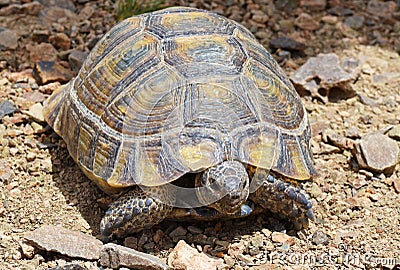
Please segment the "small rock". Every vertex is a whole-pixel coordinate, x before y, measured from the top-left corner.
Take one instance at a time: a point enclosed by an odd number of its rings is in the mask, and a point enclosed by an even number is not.
[[[299,6],[302,7],[304,7],[310,10],[315,11],[321,11],[325,9],[327,4],[327,1],[325,0],[300,0]]]
[[[31,259],[34,257],[35,252],[35,248],[27,243],[26,241],[19,241],[18,243],[21,248],[23,254],[26,258]]]
[[[80,11],[78,16],[80,20],[84,21],[90,19],[90,17],[94,14],[95,10],[93,7],[88,5],[89,6],[86,6]]]
[[[353,153],[356,158],[360,168],[364,168],[376,172],[382,172],[386,174],[391,174],[399,160],[399,146],[395,141],[384,135],[379,133],[372,133],[374,134],[369,134],[363,137],[357,145],[356,143]]]
[[[27,49],[30,53],[30,60],[35,63],[41,61],[56,61],[57,57],[57,50],[54,48],[52,44],[48,43],[41,43],[38,45],[33,45],[35,46],[28,44],[26,47]]]
[[[306,48],[305,44],[302,43],[290,38],[286,37],[282,36],[284,37],[279,37],[271,40],[269,45],[270,45],[271,48],[276,49],[280,49],[292,51],[302,51]]]
[[[400,193],[400,179],[396,179],[394,180],[393,181],[393,186],[396,192],[399,193]]]
[[[264,228],[260,231],[268,238],[270,237],[272,233],[269,229]]]
[[[203,253],[199,253],[196,249],[189,246],[184,240],[180,240],[174,249],[170,254],[168,258],[168,265],[174,269],[179,270],[194,269],[192,270],[199,269],[217,269],[217,267],[222,267],[224,264],[222,258],[217,259],[209,256]]]
[[[245,263],[246,264],[253,264],[254,262],[251,256],[242,254],[238,254],[237,259],[240,261]]]
[[[0,102],[0,119],[1,119],[6,115],[8,115],[13,113],[17,110],[16,109],[13,103],[8,100],[4,100]]]
[[[157,243],[161,240],[164,235],[164,232],[162,230],[158,229],[154,235],[153,237],[153,241],[156,243]]]
[[[190,233],[195,234],[199,234],[203,233],[203,230],[197,227],[193,226],[188,226],[187,228]]]
[[[24,113],[34,119],[35,121],[40,122],[44,122],[43,109],[43,105],[42,107],[41,103],[35,103],[35,104],[29,107],[28,111],[23,111]]]
[[[95,260],[100,258],[100,250],[102,246],[102,242],[94,237],[83,233],[56,226],[49,225],[45,225],[35,230],[27,233],[26,232],[25,237],[29,244],[33,244],[39,248],[48,251],[60,253],[67,256],[77,258],[82,258],[90,260]]]
[[[229,248],[227,253],[232,257],[237,257],[237,255],[244,253],[245,249],[246,251],[246,246],[244,242],[242,241],[239,242],[230,244]]]
[[[10,30],[3,28],[0,27],[0,50],[4,50],[9,49],[14,50],[16,49],[18,45],[18,41],[19,37],[18,34],[11,30]]]
[[[68,59],[69,63],[73,71],[77,73],[80,69],[88,54],[87,53],[83,51],[74,50],[69,54]]]
[[[255,235],[253,238],[252,236],[251,243],[253,246],[258,248],[263,246],[263,239],[262,235],[259,234]]]
[[[321,18],[322,23],[323,22],[328,23],[326,24],[331,24],[333,25],[337,23],[338,19],[338,17],[336,16],[328,15]]]
[[[379,194],[375,193],[370,193],[368,197],[372,200],[370,201],[376,202],[380,200],[381,196]]]
[[[109,267],[114,269],[118,268],[125,267],[141,270],[148,270],[152,269],[157,270],[164,269],[168,269],[168,265],[164,263],[157,257],[144,253],[122,246],[113,243],[109,243],[102,246],[100,254],[100,264],[105,267]]]
[[[278,232],[273,232],[271,236],[272,241],[278,243],[288,243],[289,245],[293,245],[295,243],[293,237],[290,236],[284,233]]]
[[[27,161],[30,162],[34,160],[35,160],[36,156],[36,154],[32,152],[28,152],[26,156]]]
[[[73,76],[72,71],[63,67],[59,63],[51,61],[41,61],[37,62],[33,71],[34,77],[35,75],[36,81],[40,84],[45,84],[49,82],[59,81],[60,82],[66,82],[70,80]]]
[[[18,4],[12,4],[7,6],[0,9],[0,16],[7,16],[17,14],[23,14],[37,16],[42,9],[43,8],[41,4],[36,1],[34,1],[30,3],[26,3],[22,5]]]
[[[327,12],[332,15],[341,16],[339,17],[349,16],[353,14],[353,11],[351,9],[343,7],[344,6],[335,6],[331,8],[327,10]]]
[[[346,130],[345,131],[345,136],[351,138],[360,138],[361,136],[361,130],[356,126],[352,126],[350,127]]]
[[[319,230],[318,230],[314,232],[312,236],[312,242],[317,245],[321,244],[326,245],[329,243],[329,239],[327,235],[321,231]]]
[[[49,41],[57,48],[59,48],[63,50],[69,50],[71,46],[71,41],[68,36],[64,33],[56,33],[55,35],[50,37]]]
[[[382,2],[374,0],[370,0],[372,1],[368,1],[367,10],[370,14],[383,18],[387,18],[388,19],[392,18],[393,14],[396,10],[397,6],[396,2],[392,1],[388,1]]]
[[[387,134],[389,137],[395,140],[396,140],[400,141],[400,125],[396,125],[392,127]]]
[[[137,249],[138,247],[138,239],[135,237],[126,237],[124,240],[124,246],[132,249]]]
[[[352,187],[356,189],[358,189],[368,184],[368,182],[363,178],[355,177],[357,178],[351,178],[347,179],[347,180]]]
[[[57,7],[70,10],[71,11],[75,11],[76,9],[75,5],[74,4],[71,0],[37,0],[45,7]]]
[[[313,17],[306,13],[301,13],[295,20],[294,24],[300,28],[304,30],[306,30],[313,31],[318,29],[319,27],[319,23]]]
[[[322,194],[322,190],[321,189],[318,185],[318,184],[314,182],[315,183],[312,183],[311,187],[308,191],[312,196],[316,198],[317,197]]]
[[[188,231],[181,226],[179,226],[173,230],[169,235],[171,238],[181,237],[179,236],[185,236],[187,232]]]
[[[356,30],[361,29],[364,23],[364,17],[359,15],[352,15],[354,16],[347,17],[345,21],[345,25],[346,25]]]
[[[225,263],[229,266],[227,267],[232,267],[235,263],[235,259],[226,254],[224,255],[224,259]]]
[[[0,161],[0,182],[7,183],[11,182],[14,179],[15,175],[12,169],[9,164],[8,164],[4,161]]]
[[[32,34],[31,38],[33,42],[42,43],[44,43],[48,42],[50,34],[49,30],[34,30]]]
[[[29,91],[31,92],[26,92],[23,96],[27,101],[34,102],[34,103],[43,102],[45,100],[45,96],[39,91]]]
[[[338,148],[338,147],[330,145],[331,144],[326,144],[322,142],[318,145],[320,145],[320,147],[317,153],[320,154],[327,154],[338,153],[342,151]]]
[[[340,65],[339,57],[333,53],[327,54],[320,54],[316,57],[312,57],[290,77],[299,93],[303,95],[310,93],[312,97],[317,98],[326,103],[329,101],[336,101],[349,98],[355,96],[356,93],[353,87],[353,83],[357,77],[356,72],[350,73],[346,72]]]

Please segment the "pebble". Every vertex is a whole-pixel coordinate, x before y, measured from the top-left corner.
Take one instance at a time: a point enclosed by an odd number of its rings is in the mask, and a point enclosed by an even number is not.
[[[306,30],[313,31],[318,29],[319,27],[319,23],[310,15],[306,13],[302,13],[295,19],[294,23],[295,25],[304,30]]]
[[[28,232],[24,235],[29,244],[32,244],[43,250],[55,252],[75,258],[81,258],[91,260],[96,260],[100,258],[100,250],[102,246],[102,242],[94,237],[83,233],[52,225],[45,225],[35,230]]]
[[[28,152],[26,156],[27,161],[30,162],[34,160],[35,160],[36,156],[36,154],[32,152]]]
[[[329,244],[329,239],[327,235],[321,231],[319,230],[317,230],[313,233],[312,238],[312,242],[317,245],[321,244],[325,245]]]
[[[109,267],[115,269],[123,267],[133,268],[139,270],[159,270],[168,269],[168,265],[161,261],[158,257],[144,253],[122,246],[113,243],[109,243],[102,246],[100,253],[100,264],[105,267]]]
[[[348,178],[347,181],[353,188],[358,189],[362,187],[367,185],[368,183],[365,179],[360,177],[355,177],[357,178]]]
[[[45,84],[47,83],[56,81],[61,82],[66,82],[70,80],[73,76],[73,74],[71,70],[65,68],[57,62],[51,61],[40,61],[38,62],[37,62],[33,71],[33,73],[38,84]]]
[[[12,102],[8,100],[2,100],[4,101],[0,101],[0,119],[1,119],[6,115],[13,114],[16,110],[16,108]]]
[[[28,111],[23,111],[26,115],[30,116],[34,121],[42,122],[46,121],[44,120],[43,111],[43,106],[40,104],[42,103],[35,103],[35,104],[29,107]]]
[[[132,249],[137,249],[138,247],[138,239],[135,237],[126,237],[124,240],[124,246],[125,246]]]
[[[181,226],[179,226],[173,230],[169,235],[171,238],[176,238],[181,236],[185,236],[187,234],[187,230]]]
[[[71,46],[71,41],[68,36],[64,33],[56,33],[56,34],[50,37],[49,40],[56,48],[59,48],[63,50],[69,50]]]
[[[364,168],[376,172],[382,172],[386,174],[391,174],[399,160],[399,152],[400,152],[398,144],[394,140],[389,138],[389,137],[379,133],[371,133],[373,134],[368,134],[361,139],[359,143],[357,143],[353,151],[353,154],[356,158],[360,168]]]
[[[194,270],[199,269],[197,270],[208,269],[216,269],[224,266],[224,260],[221,258],[215,258],[208,256],[204,253],[200,253],[194,248],[188,245],[184,240],[180,240],[175,247],[168,257],[168,265],[174,269],[179,270],[193,269]]]
[[[355,73],[348,73],[341,67],[339,57],[335,53],[320,54],[316,57],[312,57],[293,74],[290,77],[299,93],[310,92],[312,97],[319,99],[325,103],[329,101],[336,101],[349,98],[355,96],[356,93],[352,85],[358,75]],[[321,89],[325,90],[322,93]]]
[[[0,49],[8,49],[15,50],[18,46],[19,35],[13,31],[5,28],[1,28],[0,26]]]

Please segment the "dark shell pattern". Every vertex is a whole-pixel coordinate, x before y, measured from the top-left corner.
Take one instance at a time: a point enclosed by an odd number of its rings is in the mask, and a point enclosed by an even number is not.
[[[68,84],[53,93],[46,103],[44,111],[46,120],[65,141],[71,155],[88,177],[93,180],[106,191],[138,184],[154,186],[170,182],[189,172],[197,172],[226,160],[236,160],[259,167],[273,170],[281,174],[298,180],[307,179],[315,173],[309,145],[310,131],[307,115],[298,95],[287,77],[272,57],[247,29],[233,21],[213,13],[195,9],[178,7],[132,17],[117,24],[101,39],[89,55],[76,78]]]

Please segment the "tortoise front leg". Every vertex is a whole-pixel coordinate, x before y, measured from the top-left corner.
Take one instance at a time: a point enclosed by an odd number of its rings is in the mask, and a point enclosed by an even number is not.
[[[149,187],[140,187],[136,186],[120,197],[114,202],[109,205],[109,207],[100,223],[100,229],[103,241],[106,242],[110,241],[115,236],[120,238],[130,233],[137,232],[150,227],[160,222],[169,215],[173,207],[172,205],[174,196],[174,192],[171,185],[163,185],[165,186]]]
[[[303,190],[295,186],[284,178],[272,174],[268,171],[263,169],[258,169],[254,176],[256,178],[251,180],[262,183],[258,189],[253,193],[251,193],[249,197],[251,200],[265,209],[281,217],[287,218],[294,223],[295,227],[299,230],[303,228],[307,228],[309,219],[314,220],[315,218],[312,209],[312,204],[309,198],[310,196]]]

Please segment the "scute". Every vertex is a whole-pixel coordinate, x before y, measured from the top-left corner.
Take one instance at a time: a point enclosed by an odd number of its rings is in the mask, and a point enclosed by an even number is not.
[[[315,173],[309,143],[310,135],[308,119],[300,99],[287,77],[272,57],[257,41],[248,30],[228,19],[206,11],[188,8],[169,8],[164,10],[133,17],[121,22],[112,28],[98,43],[89,55],[75,79],[55,92],[45,103],[44,115],[47,121],[65,141],[71,155],[88,177],[94,181],[105,191],[111,193],[122,188],[134,185],[156,186],[170,182],[189,172],[197,172],[220,163],[225,160],[236,160],[259,167],[269,169],[295,179],[307,179]]]

